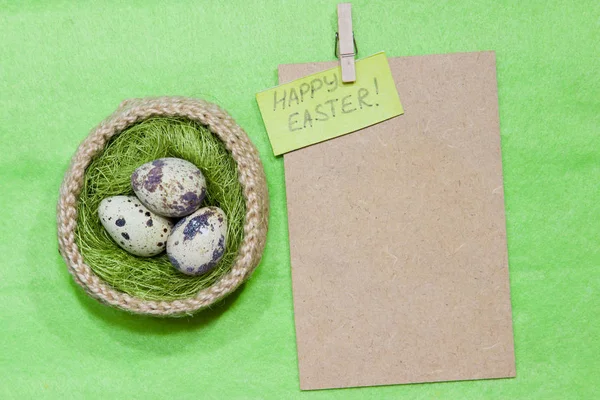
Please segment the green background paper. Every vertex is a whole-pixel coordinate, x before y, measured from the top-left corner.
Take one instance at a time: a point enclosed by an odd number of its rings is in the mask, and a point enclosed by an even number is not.
[[[496,50],[517,368],[516,379],[409,385],[308,392],[299,392],[293,317],[282,158],[273,158],[254,96],[257,92],[275,85],[277,64],[332,60],[337,1],[142,1],[18,2],[0,1],[0,398],[67,398],[338,399],[381,398],[424,399],[590,399],[599,397],[600,361],[600,194],[597,187],[600,170],[600,4],[596,1],[353,1],[354,27],[361,57],[383,50],[394,56],[485,50]],[[69,159],[88,131],[117,107],[121,99],[151,95],[181,95],[201,97],[222,105],[245,128],[260,150],[268,177],[272,210],[267,247],[261,266],[244,288],[223,304],[192,319],[162,320],[129,315],[91,301],[72,281],[57,251],[55,213],[58,188]]]

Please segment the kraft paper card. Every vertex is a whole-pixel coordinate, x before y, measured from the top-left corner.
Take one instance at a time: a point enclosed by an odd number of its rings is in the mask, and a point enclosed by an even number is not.
[[[314,389],[508,377],[515,377],[515,368],[507,254],[495,58],[494,52],[390,58],[389,63],[405,114],[344,136],[284,154],[297,343],[301,389]],[[333,62],[279,66],[280,83],[288,82],[335,66]]]

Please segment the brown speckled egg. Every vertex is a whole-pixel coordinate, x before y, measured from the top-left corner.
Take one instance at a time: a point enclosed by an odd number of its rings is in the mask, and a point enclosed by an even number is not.
[[[175,158],[162,158],[145,164],[136,169],[132,175],[131,180],[132,188],[139,199],[146,207],[155,213],[167,217],[183,217],[196,211],[200,206],[206,194],[206,180],[199,168],[186,160]]]
[[[213,269],[221,259],[225,251],[227,236],[227,219],[225,213],[218,207],[205,207],[178,222],[173,229],[167,243],[167,254],[173,266],[181,272],[188,275],[198,275],[206,273]]]
[[[171,221],[156,214],[147,209],[135,196],[114,196],[101,201],[98,210],[98,215],[103,226],[114,241],[122,248],[132,254],[147,257],[156,255],[165,250],[166,242],[171,231],[172,225]]]

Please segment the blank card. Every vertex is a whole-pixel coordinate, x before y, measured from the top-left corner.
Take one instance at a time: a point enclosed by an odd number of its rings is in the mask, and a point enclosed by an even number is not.
[[[296,331],[301,389],[313,389],[507,377],[515,376],[498,110],[495,55],[491,52],[392,58],[388,59],[405,114],[367,128],[284,155]],[[279,66],[281,84],[337,65],[331,62]]]

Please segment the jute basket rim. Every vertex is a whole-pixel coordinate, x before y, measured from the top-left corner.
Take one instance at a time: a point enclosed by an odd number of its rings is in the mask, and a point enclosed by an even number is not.
[[[229,114],[217,106],[203,100],[181,97],[158,97],[154,98],[131,99],[124,101],[115,112],[93,129],[74,154],[61,186],[57,210],[57,222],[59,249],[74,280],[91,296],[106,304],[134,313],[158,316],[177,316],[191,314],[215,303],[234,291],[248,278],[259,264],[266,240],[269,204],[266,180],[263,167],[257,150],[241,127],[235,122]],[[237,164],[239,177],[246,205],[244,236],[238,255],[229,271],[209,287],[200,291],[190,298],[170,301],[151,301],[141,299],[115,289],[98,277],[84,261],[75,242],[75,231],[77,224],[77,201],[83,185],[85,170],[95,156],[102,152],[110,138],[140,121],[157,116],[187,118],[206,126],[223,142]]]

